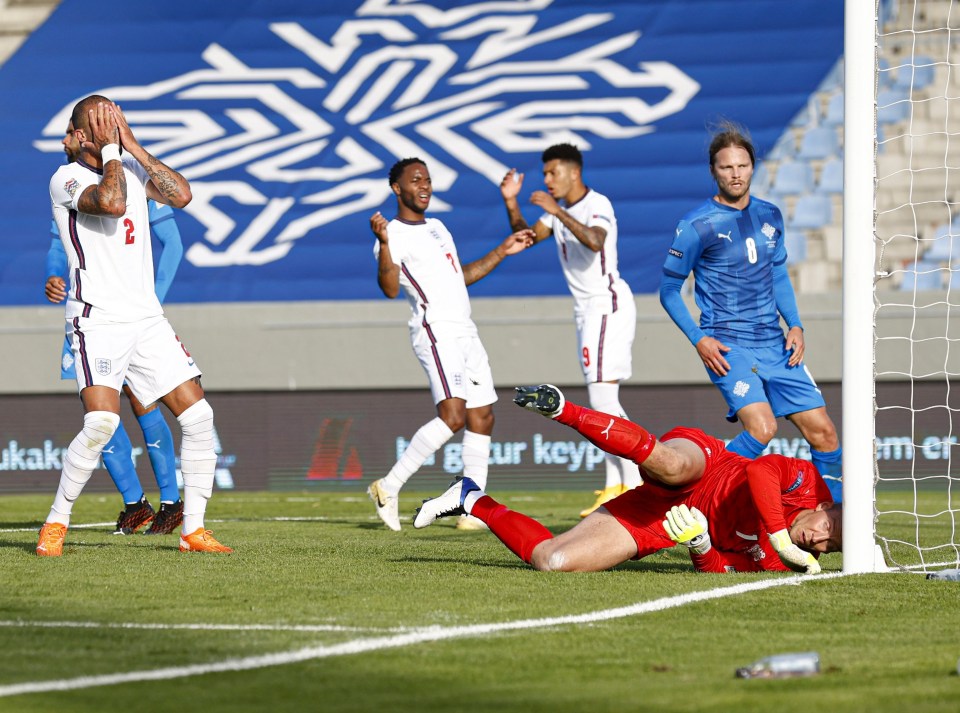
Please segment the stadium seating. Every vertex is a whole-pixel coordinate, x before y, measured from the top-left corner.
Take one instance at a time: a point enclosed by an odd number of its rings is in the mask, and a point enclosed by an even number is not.
[[[842,56],[835,64],[824,78],[818,88],[818,92],[822,94],[833,92],[839,90],[841,93],[843,89],[844,73],[844,62]]]
[[[843,190],[843,163],[842,159],[835,156],[827,160],[823,165],[816,187],[817,192],[825,194],[842,194]]]
[[[788,228],[785,237],[785,244],[787,252],[787,265],[795,265],[804,261],[807,259],[808,245],[808,239],[806,233],[802,230]]]
[[[788,234],[798,230],[813,229],[820,229],[832,222],[832,202],[829,196],[817,192],[800,196],[787,225]]]
[[[943,270],[937,263],[921,260],[906,264],[899,290],[906,291],[933,291],[943,289]]]
[[[924,89],[933,83],[935,66],[932,59],[922,55],[916,55],[912,64],[902,64],[897,70],[896,78],[893,83],[893,89],[898,89],[905,92],[915,91]]]
[[[762,162],[758,162],[755,168],[751,183],[751,192],[762,197],[769,193],[771,185],[771,178],[769,169],[766,163]]]
[[[834,94],[829,98],[824,115],[821,121],[823,126],[834,127],[843,125],[844,117],[844,103],[845,95],[841,92]]]
[[[821,126],[808,129],[803,136],[797,155],[798,159],[808,160],[817,159],[825,159],[840,155],[840,143],[836,130],[832,127]]]
[[[877,99],[877,120],[878,124],[892,124],[909,119],[911,107],[908,96],[901,90],[897,89],[887,89],[878,92]]]
[[[950,271],[949,285],[950,289],[960,289],[960,265],[952,265]]]
[[[960,226],[947,223],[941,223],[931,232],[926,242],[929,246],[923,256],[924,260],[932,262],[951,261],[960,261]]]
[[[771,186],[771,193],[776,195],[793,194],[800,194],[810,192],[814,187],[813,171],[810,163],[798,161],[782,161],[778,168]]]

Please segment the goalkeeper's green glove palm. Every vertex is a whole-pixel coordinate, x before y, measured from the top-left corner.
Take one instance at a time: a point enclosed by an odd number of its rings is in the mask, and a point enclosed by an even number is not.
[[[689,508],[685,504],[672,507],[666,514],[666,519],[662,522],[663,527],[670,539],[689,548],[693,552],[702,555],[711,549],[711,543],[708,530],[708,522],[705,516],[696,508]]]
[[[803,550],[793,543],[790,538],[788,530],[783,529],[769,535],[770,541],[783,564],[793,571],[809,574],[816,574],[821,572],[821,568],[816,558],[810,553]]]

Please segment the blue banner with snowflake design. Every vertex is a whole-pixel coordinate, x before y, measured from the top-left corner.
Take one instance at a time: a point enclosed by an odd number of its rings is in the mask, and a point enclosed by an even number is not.
[[[770,149],[842,54],[842,3],[831,0],[737,0],[649,0],[633,3],[574,0],[496,0],[477,2],[235,0],[229,3],[170,0],[161,5],[113,0],[65,0],[0,70],[0,117],[9,181],[0,195],[6,229],[0,232],[0,305],[42,304],[43,267],[50,226],[48,179],[63,160],[61,140],[73,104],[82,96],[101,92],[120,104],[143,145],[190,179],[195,199],[177,216],[186,249],[169,302],[372,299],[379,296],[368,217],[378,209],[391,217],[396,203],[385,178],[391,164],[400,157],[419,156],[429,164],[435,185],[431,213],[449,226],[465,262],[485,254],[510,231],[497,184],[510,167],[526,173],[521,203],[530,223],[541,213],[525,200],[542,186],[540,152],[550,144],[568,140],[584,151],[586,183],[611,199],[618,217],[621,272],[636,293],[656,291],[665,253],[680,215],[713,192],[706,159],[707,127],[725,117],[749,126],[761,156]],[[567,294],[554,249],[541,245],[509,260],[470,290],[475,295],[502,296]]]

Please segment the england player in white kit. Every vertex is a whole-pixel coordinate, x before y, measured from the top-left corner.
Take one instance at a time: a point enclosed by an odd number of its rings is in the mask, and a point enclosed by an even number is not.
[[[619,382],[632,376],[632,348],[636,326],[636,307],[631,290],[618,272],[617,223],[611,203],[606,197],[585,185],[582,176],[583,159],[578,148],[568,143],[548,147],[542,154],[544,181],[548,191],[535,191],[529,200],[545,211],[534,227],[536,243],[554,235],[562,269],[575,304],[574,310],[578,339],[578,353],[592,409],[625,418],[619,399]],[[607,453],[605,486],[597,492],[594,504],[579,513],[584,518],[605,502],[640,484],[639,472],[635,464]],[[499,185],[513,230],[528,227],[520,211],[517,198],[522,187],[523,175],[512,168]]]
[[[377,239],[373,250],[378,263],[378,284],[385,295],[392,300],[403,290],[412,309],[409,325],[412,348],[427,375],[438,416],[416,431],[405,451],[386,476],[372,483],[367,491],[376,506],[376,513],[391,530],[399,531],[398,497],[401,488],[418,469],[458,431],[466,427],[462,445],[463,473],[478,482],[486,482],[492,429],[494,422],[492,407],[497,398],[488,359],[472,318],[467,286],[487,275],[507,256],[521,251],[532,243],[532,230],[521,230],[508,237],[502,244],[480,259],[462,266],[453,238],[441,221],[424,216],[433,193],[429,171],[421,159],[409,158],[397,162],[390,170],[389,182],[397,198],[397,217],[389,222],[378,212],[371,217],[371,228]],[[459,528],[476,529],[477,525],[465,517],[457,523]]]
[[[59,488],[38,540],[37,555],[60,557],[73,506],[119,423],[119,395],[125,379],[139,401],[147,407],[159,400],[175,415],[182,429],[181,466],[184,483],[184,511],[180,542],[180,551],[230,552],[204,529],[203,517],[212,490],[216,456],[212,439],[213,413],[198,382],[201,372],[168,323],[155,293],[147,197],[182,209],[192,198],[187,180],[140,147],[118,106],[105,97],[93,95],[76,104],[63,142],[79,141],[79,160],[59,168],[50,181],[51,208],[67,255],[69,278],[66,313],[73,326],[73,347],[79,392],[85,411],[83,428],[65,453]]]

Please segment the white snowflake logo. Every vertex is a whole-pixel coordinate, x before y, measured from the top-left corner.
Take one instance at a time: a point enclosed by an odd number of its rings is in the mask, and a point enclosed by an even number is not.
[[[740,380],[735,385],[733,391],[734,395],[738,397],[743,397],[747,394],[750,389],[750,385],[744,381]]]
[[[194,201],[185,209],[205,227],[204,240],[190,246],[185,257],[195,266],[263,265],[285,258],[298,241],[347,216],[376,209],[389,195],[385,169],[397,158],[417,155],[429,163],[434,186],[433,211],[450,210],[442,196],[465,170],[475,172],[497,185],[513,154],[537,151],[557,142],[572,142],[589,151],[591,139],[623,140],[651,133],[657,121],[681,111],[699,91],[699,84],[670,63],[653,60],[631,69],[613,58],[640,41],[640,28],[618,32],[615,12],[593,12],[560,21],[540,14],[553,0],[502,0],[467,4],[447,9],[408,0],[366,0],[352,17],[333,29],[321,23],[276,22],[263,29],[276,52],[285,52],[289,66],[253,67],[219,44],[210,44],[201,55],[207,67],[145,85],[106,87],[98,91],[120,104],[143,146],[190,179]],[[43,151],[62,152],[60,141],[76,98],[50,119],[35,147]],[[570,50],[571,42],[582,48],[585,35],[604,27],[608,34],[584,49]]]
[[[770,224],[765,222],[761,228],[762,233],[767,239],[773,238],[776,233],[776,229]]]

